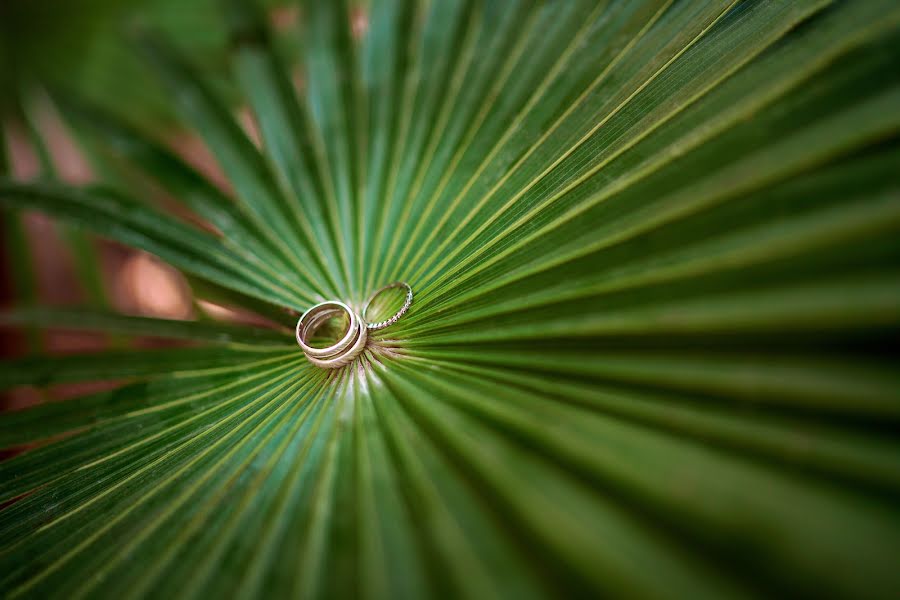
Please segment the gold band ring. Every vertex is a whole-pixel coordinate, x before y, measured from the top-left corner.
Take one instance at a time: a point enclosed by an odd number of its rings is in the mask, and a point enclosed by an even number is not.
[[[354,343],[358,337],[357,331],[361,322],[354,311],[344,303],[335,301],[327,301],[315,305],[306,311],[298,320],[295,330],[295,338],[307,357],[328,358],[342,352]],[[340,312],[346,312],[350,317],[350,324],[343,338],[331,346],[324,348],[315,348],[308,345],[307,340],[309,333],[324,321]]]
[[[367,340],[367,329],[360,319],[356,324],[356,328],[354,340],[351,346],[342,352],[327,358],[315,357],[307,354],[307,359],[313,364],[321,368],[332,369],[341,367],[348,364],[360,354],[365,347]]]

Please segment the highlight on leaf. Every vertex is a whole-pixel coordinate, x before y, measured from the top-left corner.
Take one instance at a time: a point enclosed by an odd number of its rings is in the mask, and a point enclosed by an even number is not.
[[[116,11],[98,2],[95,15],[131,50],[127,59],[84,56],[84,71],[107,76],[74,81],[39,66],[53,60],[56,44],[2,75],[12,91],[0,106],[4,306],[0,425],[0,587],[9,598],[232,597],[356,598],[775,597],[896,598],[900,592],[900,371],[896,368],[900,327],[900,5],[890,0],[574,0],[563,2],[460,0],[220,1],[173,14],[167,0],[146,0]],[[124,255],[152,262],[175,279],[156,284],[136,270],[129,289],[177,290],[179,312],[118,302],[109,275]],[[91,182],[74,181],[60,168],[63,137],[90,163]],[[46,292],[67,278],[78,283],[64,303]]]

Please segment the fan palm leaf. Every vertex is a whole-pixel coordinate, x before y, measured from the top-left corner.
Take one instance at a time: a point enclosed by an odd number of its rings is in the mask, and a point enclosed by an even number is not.
[[[281,59],[259,10],[243,1],[222,3],[232,47],[232,76],[259,126],[260,146],[245,133],[207,74],[165,37],[142,31],[137,45],[186,126],[204,138],[232,187],[221,191],[142,128],[64,93],[56,101],[112,184],[78,188],[52,183],[0,182],[0,205],[43,213],[147,252],[291,325],[281,308],[299,312],[322,300],[339,299],[359,309],[373,291],[397,279],[416,290],[411,310],[397,324],[373,334],[365,352],[348,367],[328,372],[308,364],[288,331],[128,317],[93,309],[16,308],[1,317],[9,325],[92,329],[190,340],[189,347],[19,358],[0,364],[0,387],[105,380],[122,382],[117,389],[0,415],[0,446],[29,449],[0,464],[0,587],[11,597],[67,596],[536,597],[604,594],[641,597],[835,596],[896,598],[900,549],[900,384],[894,338],[900,325],[900,191],[898,181],[900,9],[895,2],[597,0],[560,3],[378,0],[368,7],[365,31],[353,30],[346,2],[304,3],[302,82]],[[211,227],[200,228],[158,208],[149,198],[163,188]]]

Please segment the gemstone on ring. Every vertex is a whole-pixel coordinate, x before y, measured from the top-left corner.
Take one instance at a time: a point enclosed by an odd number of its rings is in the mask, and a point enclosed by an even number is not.
[[[413,292],[411,287],[407,282],[398,281],[387,285],[374,292],[363,308],[361,315],[363,321],[366,321],[366,314],[372,302],[382,293],[390,289],[397,288],[405,288],[407,292],[403,305],[394,315],[387,319],[376,323],[368,323],[365,327],[373,331],[385,328],[397,322],[409,309],[413,300]]]

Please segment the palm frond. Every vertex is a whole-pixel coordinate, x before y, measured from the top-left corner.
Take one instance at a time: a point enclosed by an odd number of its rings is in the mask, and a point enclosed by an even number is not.
[[[361,29],[358,5],[310,0],[302,5],[302,75],[284,61],[260,7],[229,0],[220,7],[231,43],[231,74],[260,131],[259,145],[241,128],[209,72],[155,31],[140,32],[137,42],[187,128],[202,136],[228,178],[232,190],[219,189],[142,128],[72,95],[56,98],[110,185],[76,189],[48,182],[0,181],[0,206],[38,211],[158,256],[196,279],[197,288],[297,311],[329,298],[359,307],[375,289],[400,279],[416,290],[411,310],[395,325],[372,334],[366,351],[350,366],[329,372],[308,364],[287,331],[120,316],[99,310],[20,307],[2,314],[5,325],[67,327],[187,340],[189,347],[16,358],[0,366],[1,387],[101,380],[120,383],[116,389],[0,415],[0,447],[27,449],[0,464],[0,587],[12,597],[546,597],[591,595],[710,598],[757,596],[895,597],[900,590],[900,440],[900,377],[895,366],[900,324],[900,150],[900,9],[895,2],[579,0],[564,3],[383,0],[371,2]],[[166,190],[209,228],[167,213],[151,201],[154,189]]]

